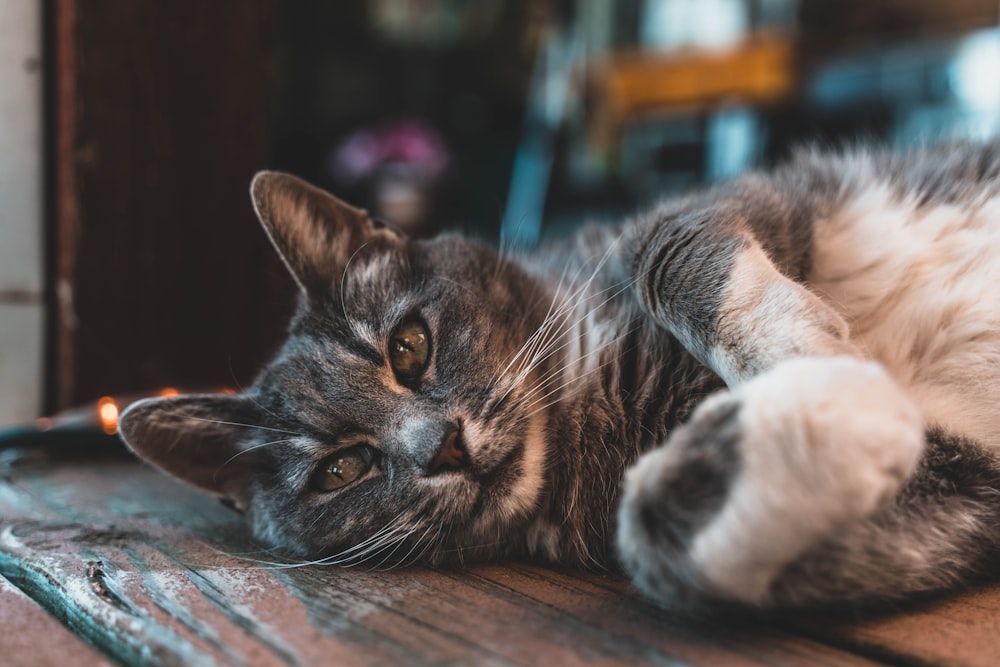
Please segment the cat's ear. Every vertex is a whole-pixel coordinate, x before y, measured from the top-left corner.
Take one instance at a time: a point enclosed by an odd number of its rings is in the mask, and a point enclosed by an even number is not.
[[[304,293],[327,293],[339,278],[353,254],[364,245],[376,249],[382,245],[400,243],[400,234],[372,220],[364,210],[353,207],[324,191],[290,174],[266,171],[257,173],[251,184],[251,195],[256,212],[268,235],[298,284]]]
[[[242,455],[247,426],[254,424],[255,416],[252,403],[238,396],[207,394],[141,400],[128,407],[119,420],[119,431],[124,441],[138,456],[178,478],[218,496],[223,503],[242,513],[248,505],[249,457]]]

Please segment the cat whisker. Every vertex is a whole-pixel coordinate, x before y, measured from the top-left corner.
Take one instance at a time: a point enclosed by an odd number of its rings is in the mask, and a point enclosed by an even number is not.
[[[291,442],[295,439],[289,438],[285,438],[255,445],[241,450],[234,454],[221,464],[217,469],[213,479],[217,481],[217,476],[220,471],[240,456],[249,452],[269,446],[284,443]]]
[[[291,569],[315,565],[336,565],[345,563],[359,557],[359,554],[345,555],[362,548],[362,554],[366,553],[373,542],[380,542],[387,538],[391,539],[392,535],[399,527],[393,528],[397,520],[407,512],[403,510],[378,531],[362,542],[340,552],[320,558],[290,563],[273,563],[265,561],[257,561],[263,564],[280,569]]]
[[[438,530],[430,540],[424,540],[432,527],[432,525],[419,540],[415,541],[409,552],[400,559],[396,565],[392,565],[387,569],[408,567],[417,564],[429,547],[433,545],[441,529],[438,525]]]
[[[248,554],[263,553],[273,554],[278,552],[280,548],[275,546],[244,551],[231,551],[219,548],[207,543],[203,546],[208,549],[216,553],[233,557],[240,558]]]
[[[378,563],[370,568],[368,571],[390,570],[400,566],[403,562],[421,542],[434,527],[433,524],[427,527],[421,537],[417,538],[407,554],[395,561],[390,563],[387,567],[383,568],[383,566],[392,559],[395,554],[419,528],[415,527],[412,531],[402,538],[398,540],[392,550]]]
[[[493,378],[497,379],[505,374],[530,345],[532,345],[537,337],[543,335],[544,330],[551,324],[549,324],[553,317],[553,310],[558,302],[564,279],[568,270],[568,265],[564,270],[555,289],[548,309],[540,325],[526,340],[519,348],[501,362],[501,365],[505,363],[508,365],[502,370],[498,369]]]
[[[574,301],[590,284],[610,255],[612,248],[609,248],[588,280],[570,295],[563,298],[562,290],[569,268],[568,264],[564,269],[552,294],[549,306],[542,322],[522,344],[519,348],[507,356],[500,365],[506,364],[503,370],[497,369],[489,382],[479,409],[481,410],[490,399],[492,389],[522,357],[530,359],[537,357],[537,351],[550,345],[554,334],[558,334],[561,328],[557,326],[563,316],[572,310]],[[577,269],[577,275],[570,283],[575,283],[586,263]],[[494,401],[494,408],[504,401],[505,395]],[[517,384],[515,382],[510,384],[511,388]],[[524,370],[520,367],[519,376]]]
[[[419,562],[423,560],[428,552],[435,552],[443,543],[445,538],[443,532],[443,524],[441,524],[438,531],[433,541],[429,542],[417,557],[414,562]],[[450,535],[450,527],[448,533]]]
[[[421,546],[429,533],[435,528],[435,524],[430,524],[421,536],[415,541],[410,549],[404,556],[400,558],[396,564],[391,564],[387,569],[392,569],[398,567],[403,567],[407,565],[407,561],[416,549]],[[373,569],[380,569],[383,563],[390,558],[391,554]],[[433,540],[426,542],[428,545],[433,543]],[[398,544],[402,545],[405,539]],[[438,531],[440,531],[440,526],[438,525]]]
[[[581,374],[574,377],[548,392],[544,395],[539,397],[521,409],[529,412],[523,415],[525,419],[529,419],[538,413],[543,411],[564,400],[561,396],[554,400],[535,408],[538,404],[567,387],[573,384],[579,383],[581,379],[589,376],[601,370],[610,364],[613,360],[609,360]]]
[[[572,339],[565,341],[560,345],[553,347],[543,348],[536,353],[527,364],[510,383],[506,391],[496,402],[497,405],[502,402],[515,386],[519,386],[538,365],[547,360],[573,343]],[[588,300],[603,295],[612,290],[619,288],[592,309],[598,308],[610,302],[632,286],[633,281],[622,281],[587,297]],[[609,345],[618,341],[622,337],[618,337],[602,344],[576,361],[586,360],[595,353],[599,352]],[[550,372],[549,378],[541,380],[539,388],[544,387],[552,378],[568,368],[564,365]],[[585,320],[589,313],[584,313],[574,323],[567,325],[566,331],[572,331]]]
[[[575,301],[580,295],[584,294],[612,254],[620,237],[608,247],[588,279],[584,281],[572,292],[566,296],[562,295],[563,286],[569,267],[564,268],[559,280],[552,292],[552,298],[547,312],[539,326],[515,354],[500,375],[506,373],[520,355],[534,346],[540,338],[544,338],[551,330],[563,315],[571,311],[575,306]],[[579,276],[587,265],[585,261],[577,270],[575,275],[570,284],[577,283]]]
[[[287,563],[278,563],[250,557],[248,554],[255,554],[259,553],[274,554],[279,551],[279,547],[275,547],[263,548],[239,552],[222,549],[210,544],[206,543],[202,546],[213,553],[246,562],[251,563],[253,568],[272,567],[279,565],[287,565]],[[191,567],[203,567],[207,568],[216,566],[218,563],[214,562],[211,564],[200,565],[191,563]],[[244,568],[240,568],[233,566],[227,566],[231,569],[250,569],[251,565]]]
[[[378,564],[368,569],[369,572],[376,570],[395,554],[398,550],[419,528],[416,525],[408,528],[407,532],[401,537],[396,539],[383,541],[376,549],[371,549],[368,556],[356,562],[345,565],[345,567],[353,567],[361,564],[376,557],[386,549],[392,546],[392,549],[383,558]]]
[[[575,340],[569,339],[558,346],[553,348],[540,350],[528,366],[519,373],[512,383],[512,385],[516,385],[524,381],[529,373],[542,362],[547,360],[559,352],[570,346]],[[585,313],[575,323],[569,324],[566,331],[572,331],[588,317],[589,313]],[[628,288],[626,287],[608,297],[603,301],[594,308],[599,308],[615,298],[623,291]],[[595,349],[600,350],[607,346],[612,340]],[[589,354],[580,358],[586,359]],[[603,290],[600,294],[608,290]]]
[[[238,554],[231,553],[221,550],[217,550],[218,552],[253,564],[257,567],[265,567],[275,569],[290,569],[312,565],[315,561],[306,561],[286,562],[270,561],[261,559],[245,557]]]
[[[353,261],[357,256],[370,242],[365,241],[359,245],[350,256],[344,267],[340,282],[340,301],[341,309],[345,319],[349,319],[347,316],[345,294],[346,277]]]
[[[358,557],[358,553],[352,553],[361,550],[361,553],[366,553],[371,546],[378,543],[387,538],[391,538],[395,534],[404,529],[402,526],[396,525],[399,520],[408,510],[403,510],[390,520],[380,529],[361,542],[339,552],[331,555],[324,558],[325,564],[338,564],[349,560]]]
[[[377,556],[391,545],[395,544],[397,550],[399,545],[411,536],[418,528],[412,524],[406,524],[380,536],[376,541],[367,540],[367,546],[359,552],[351,555],[346,558],[341,558],[330,562],[347,567],[352,567],[365,562]]]
[[[529,338],[530,343],[523,345],[500,375],[504,375],[523,353],[530,352],[532,358],[537,357],[539,348],[544,350],[555,341],[551,335],[556,324],[566,314],[578,309],[587,301],[595,299],[620,286],[622,288],[596,306],[590,309],[593,310],[611,301],[634,284],[634,279],[621,281],[595,293],[586,295],[582,302],[579,297],[584,294],[610,257],[621,236],[619,236],[600,260],[589,278],[575,290],[561,299],[562,305],[553,312],[551,304],[549,311],[538,329]],[[587,315],[586,311],[577,321],[570,325],[562,327],[557,333],[572,331]],[[554,293],[553,304],[559,299],[559,287]],[[544,340],[541,346],[537,343]]]
[[[546,376],[541,377],[537,383],[521,399],[529,398],[532,394],[536,394],[543,389],[555,379],[562,376],[563,372],[571,368],[573,363],[577,364],[587,361],[595,356],[599,356],[606,348],[619,342],[630,334],[631,330],[619,334],[619,335],[604,342],[586,353],[580,357],[573,360],[565,360],[563,364],[550,370]],[[565,346],[561,346],[552,353],[560,351]],[[524,378],[519,377],[517,380],[523,381]]]
[[[497,378],[504,377],[523,354],[527,363],[520,366],[516,376],[508,383],[508,387],[504,395],[495,400],[495,404],[501,403],[513,388],[517,386],[543,361],[549,358],[552,347],[562,334],[579,324],[579,321],[569,326],[556,327],[558,322],[577,305],[567,299],[563,306],[553,313],[547,314],[543,322],[522,347],[517,352],[506,368],[498,374]],[[596,294],[585,297],[589,299],[598,296],[606,290],[602,290]],[[568,341],[556,349],[562,349],[569,345]]]
[[[301,437],[303,437],[301,433],[273,427],[269,427],[255,424],[250,424],[199,417],[190,414],[180,413],[174,413],[174,415],[190,420],[223,425],[236,426],[274,432]]]

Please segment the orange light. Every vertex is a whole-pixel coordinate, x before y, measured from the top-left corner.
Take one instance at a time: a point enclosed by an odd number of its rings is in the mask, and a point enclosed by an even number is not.
[[[97,402],[98,413],[104,432],[109,435],[115,434],[118,429],[118,423],[119,411],[118,407],[112,398],[108,397],[103,397]]]
[[[159,397],[172,397],[180,395],[180,392],[176,388],[172,387],[166,387],[159,392]]]
[[[221,388],[221,393],[225,395],[235,395],[236,393],[237,392],[233,389],[229,388],[223,388],[222,390]]]
[[[48,417],[40,417],[35,420],[36,427],[41,431],[48,431],[52,426],[52,419]]]

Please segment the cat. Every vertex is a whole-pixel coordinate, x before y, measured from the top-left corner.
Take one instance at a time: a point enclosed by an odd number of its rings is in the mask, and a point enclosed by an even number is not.
[[[1000,542],[1000,144],[954,143],[896,153],[863,146],[831,153],[802,149],[784,164],[655,207],[617,225],[593,226],[531,252],[500,252],[456,233],[417,241],[289,174],[261,172],[250,186],[256,213],[300,290],[300,305],[283,346],[248,389],[237,395],[192,395],[142,400],[123,413],[120,432],[137,455],[243,512],[258,539],[316,563],[392,565],[520,558],[622,571],[644,592],[667,607],[694,609],[731,605],[759,610],[878,603],[950,588],[988,573]]]

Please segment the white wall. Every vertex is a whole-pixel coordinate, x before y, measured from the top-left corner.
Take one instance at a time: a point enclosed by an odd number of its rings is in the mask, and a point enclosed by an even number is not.
[[[43,279],[42,230],[42,105],[41,0],[0,0],[0,424],[30,420],[38,416],[41,404],[44,327],[42,296]]]

